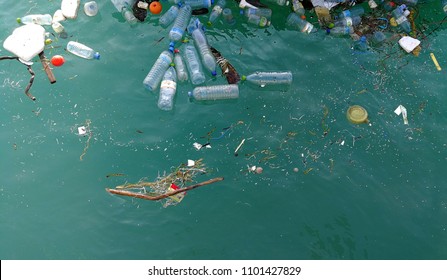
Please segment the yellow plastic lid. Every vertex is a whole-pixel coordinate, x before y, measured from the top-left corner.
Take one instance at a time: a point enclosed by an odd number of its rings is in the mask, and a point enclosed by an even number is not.
[[[347,111],[347,117],[349,121],[355,124],[367,123],[368,121],[368,114],[366,110],[362,107],[358,105],[354,105],[350,107],[349,107]]]

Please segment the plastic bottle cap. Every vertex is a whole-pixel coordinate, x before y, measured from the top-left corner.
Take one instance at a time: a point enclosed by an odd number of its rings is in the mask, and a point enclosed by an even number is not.
[[[217,75],[216,71],[213,71],[211,72],[212,76],[216,76]]]
[[[19,18],[16,19],[17,23],[21,24],[22,22],[21,18],[17,17]]]
[[[241,80],[244,81],[245,81],[247,77],[244,75],[242,75]]]
[[[100,54],[97,52],[96,52],[93,57],[98,60],[100,59]]]
[[[349,107],[347,111],[347,117],[349,121],[355,124],[367,123],[368,121],[368,114],[366,110],[362,107],[358,105],[354,105],[350,107]]]
[[[188,93],[188,97],[192,97],[193,95],[193,94],[190,90]]]

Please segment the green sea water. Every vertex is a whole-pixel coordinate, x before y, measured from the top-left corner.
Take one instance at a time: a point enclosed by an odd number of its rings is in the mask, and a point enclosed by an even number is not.
[[[195,88],[189,82],[179,83],[173,112],[164,112],[157,108],[158,93],[145,90],[142,82],[161,51],[167,48],[169,32],[158,25],[158,16],[153,16],[132,29],[109,1],[98,1],[100,12],[90,19],[80,10],[77,19],[63,22],[69,38],[53,37],[53,44],[45,50],[46,57],[62,54],[67,62],[61,67],[52,69],[58,82],[50,84],[38,60],[33,66],[36,76],[31,91],[37,100],[33,102],[23,93],[30,77],[26,67],[14,60],[0,61],[0,259],[358,259],[445,259],[447,255],[447,193],[445,177],[447,159],[446,110],[447,29],[445,23],[428,37],[420,36],[422,49],[419,56],[407,54],[396,44],[362,53],[352,50],[352,39],[328,36],[322,31],[308,35],[285,28],[284,21],[290,10],[271,3],[274,14],[271,27],[263,29],[248,25],[238,11],[236,3],[228,1],[238,23],[232,28],[220,22],[206,31],[210,44],[221,52],[242,75],[258,71],[292,71],[294,84],[287,90],[264,89],[240,83],[240,97],[237,101],[202,104],[189,101],[187,93]],[[127,182],[134,183],[144,178],[151,180],[188,160],[202,158],[211,172],[196,178],[198,182],[217,177],[225,177],[223,181],[188,192],[181,204],[164,208],[161,203],[109,195],[105,190]],[[0,1],[0,43],[18,26],[15,19],[26,14],[53,13],[60,7],[60,1]],[[443,16],[439,1],[420,5],[419,19],[426,17],[423,27],[426,35],[440,24]],[[63,50],[69,40],[79,41],[101,53],[100,61],[84,60]],[[369,124],[353,125],[346,118],[346,109],[355,104],[363,106],[369,113]],[[210,140],[211,148],[195,150],[193,142],[205,143],[208,132],[216,139],[224,128],[231,127],[219,140]],[[408,110],[408,126],[393,111],[401,104]],[[208,74],[206,85],[226,84],[225,78],[219,75],[214,79]],[[77,135],[77,128],[87,124],[92,137]],[[437,72],[429,53],[435,54],[443,70]],[[249,172],[250,166],[262,166],[263,174]],[[236,157],[233,152],[242,139],[247,139]],[[0,56],[12,55],[1,47]],[[308,19],[316,23],[316,17],[309,12]],[[105,177],[113,172],[125,175]],[[204,23],[208,16],[199,16]]]

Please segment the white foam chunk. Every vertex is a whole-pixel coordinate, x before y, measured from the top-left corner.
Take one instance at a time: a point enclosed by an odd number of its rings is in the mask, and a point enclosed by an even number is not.
[[[399,45],[408,53],[412,52],[420,43],[420,41],[419,40],[408,36],[403,36],[399,41]]]
[[[26,24],[15,29],[11,35],[7,37],[3,44],[3,47],[17,56],[24,61],[30,61],[34,57],[43,51],[45,46],[45,30],[42,26],[34,24]]]

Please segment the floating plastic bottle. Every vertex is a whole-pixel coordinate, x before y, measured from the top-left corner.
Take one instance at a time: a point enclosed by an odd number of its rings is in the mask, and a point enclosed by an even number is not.
[[[97,59],[97,61],[100,57],[100,54],[89,47],[81,43],[73,41],[69,41],[67,44],[66,50],[71,53],[80,57],[87,59]]]
[[[329,35],[338,36],[349,35],[354,33],[354,30],[352,26],[337,26],[335,27],[327,30],[327,33],[331,34]]]
[[[298,14],[294,13],[290,13],[286,20],[286,25],[293,29],[298,30],[304,33],[309,33],[316,32],[317,30],[312,24],[305,20],[301,18]]]
[[[191,16],[192,10],[191,6],[187,5],[183,5],[185,6],[180,7],[179,12],[176,18],[173,26],[170,32],[169,31],[169,36],[171,41],[176,42],[181,40],[184,34],[184,31],[189,21]]]
[[[242,76],[242,77],[243,82],[245,80],[257,85],[264,87],[267,85],[289,85],[292,83],[293,77],[291,72],[290,71],[280,72],[262,72],[258,71],[247,76]]]
[[[404,4],[402,4],[392,11],[392,15],[396,21],[396,22],[406,33],[410,33],[411,31],[411,25],[407,18],[405,13],[406,5]]]
[[[182,57],[179,53],[177,49],[174,54],[174,63],[177,74],[177,80],[181,82],[188,80],[188,71]]]
[[[258,26],[259,27],[265,27],[270,26],[270,21],[265,17],[259,16],[253,14],[248,17],[248,23],[250,23]]]
[[[356,50],[362,52],[366,52],[368,49],[368,45],[366,36],[361,36],[359,40],[355,41],[353,46],[354,50]]]
[[[227,84],[225,85],[203,86],[194,88],[193,92],[189,92],[188,95],[198,101],[205,101],[220,100],[235,99],[239,98],[239,89],[237,84]]]
[[[182,2],[186,5],[188,5],[195,9],[200,8],[210,8],[214,1],[208,0],[184,0],[180,1],[176,1],[178,4],[178,2]]]
[[[171,65],[166,71],[161,82],[160,89],[158,104],[158,107],[162,110],[163,110],[167,111],[172,110],[173,106],[174,98],[176,92],[177,82],[177,77],[176,70]]]
[[[143,83],[147,89],[151,91],[155,91],[158,87],[162,79],[164,74],[172,62],[173,60],[173,54],[169,51],[164,50],[166,51],[161,52],[158,58],[153,65],[151,69],[145,78],[143,82]]]
[[[205,67],[205,68],[209,70],[213,76],[216,76],[216,61],[211,51],[207,41],[206,36],[204,32],[201,28],[198,28],[193,31],[191,35],[193,39],[197,49],[199,51],[202,61],[202,62]]]
[[[209,23],[214,23],[217,19],[222,13],[224,8],[225,8],[226,4],[226,0],[219,0],[215,6],[213,8],[210,14],[209,19]]]
[[[166,27],[170,25],[176,18],[178,16],[179,10],[178,6],[176,5],[174,5],[170,7],[167,12],[164,13],[159,19],[159,23],[162,27]]]
[[[231,9],[227,8],[226,8],[222,11],[222,15],[226,24],[230,25],[230,26],[235,24],[236,22],[232,13]]]
[[[292,9],[295,13],[299,15],[303,15],[305,14],[305,10],[303,6],[303,5],[300,0],[292,0]]]
[[[98,12],[98,6],[96,2],[94,1],[89,1],[84,4],[84,11],[87,16],[95,16]]]
[[[258,16],[268,18],[266,19],[270,20],[272,15],[272,10],[268,8],[251,8],[249,7],[241,11],[241,14],[246,15],[244,16],[248,17],[251,15],[256,15]]]
[[[350,17],[352,18],[356,16],[360,16],[364,14],[364,8],[361,6],[360,6],[357,5],[352,8],[344,11],[339,14],[339,18]]]
[[[34,14],[32,15],[27,15],[21,18],[17,18],[17,22],[23,24],[29,24],[48,25],[52,25],[52,16],[49,14]]]
[[[205,82],[205,77],[202,69],[202,65],[201,65],[199,56],[195,47],[193,44],[185,44],[184,46],[183,53],[189,73],[189,76],[191,80],[192,84],[197,85]]]
[[[355,26],[361,23],[361,18],[360,16],[356,16],[354,17],[345,17],[338,20],[334,21],[334,26]]]

